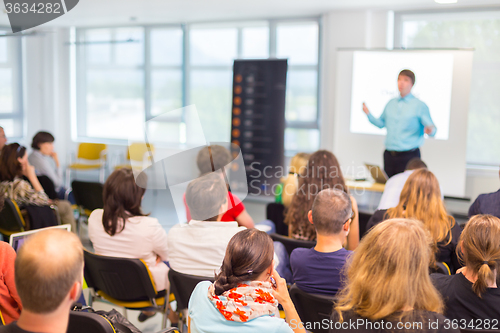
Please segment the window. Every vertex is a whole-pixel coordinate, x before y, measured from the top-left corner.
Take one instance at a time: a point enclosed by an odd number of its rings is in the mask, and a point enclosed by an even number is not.
[[[500,82],[496,79],[500,74],[500,23],[500,11],[496,10],[469,12],[462,11],[445,13],[439,12],[420,14],[400,14],[400,21],[399,28],[401,46],[408,48],[456,48],[471,47],[475,49],[473,60],[467,140],[467,162],[471,164],[490,165],[498,166],[500,162],[500,138],[498,134],[500,129],[500,96],[497,92],[500,88]]]
[[[317,19],[301,21],[263,21],[232,23],[194,24],[181,27],[166,26],[93,29],[77,29],[77,99],[78,137],[102,139],[125,140],[135,130],[146,121],[149,129],[162,134],[160,140],[175,144],[199,142],[198,123],[190,117],[180,107],[194,104],[198,111],[205,138],[212,142],[229,140],[231,123],[232,67],[234,59],[264,59],[273,57],[290,59],[287,81],[286,122],[286,150],[293,151],[303,150],[312,151],[319,147],[318,105],[318,83],[319,23]]]
[[[0,124],[4,129],[6,136],[10,139],[23,137],[23,116],[22,93],[22,80],[21,57],[21,39],[16,37],[2,37],[9,33],[8,29],[0,30]]]
[[[156,29],[141,27],[101,29],[78,29],[76,42],[78,59],[77,68],[77,111],[78,137],[119,140],[142,139],[144,123],[156,115],[182,107],[182,31],[181,27]],[[160,124],[147,124],[155,128],[168,129],[168,138],[178,143],[180,117],[173,114],[163,118]]]

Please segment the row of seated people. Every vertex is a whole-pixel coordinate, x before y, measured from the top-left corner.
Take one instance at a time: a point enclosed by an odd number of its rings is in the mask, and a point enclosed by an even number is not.
[[[12,143],[4,146],[0,152],[0,192],[4,193],[10,199],[16,202],[18,206],[22,208],[26,207],[28,212],[31,207],[41,207],[53,205],[57,206],[58,213],[63,224],[71,224],[72,230],[76,230],[76,223],[70,201],[59,199],[50,199],[44,190],[38,178],[34,167],[29,161],[26,147],[22,146],[17,143]],[[37,147],[44,146],[39,149],[46,149],[44,145],[52,146],[52,143],[34,141]],[[30,216],[26,214],[24,219],[29,220]],[[42,210],[36,210],[36,214],[44,211]],[[32,224],[37,219],[32,219]]]
[[[329,324],[330,332],[354,331],[359,332],[459,332],[459,327],[498,328],[500,294],[496,285],[498,264],[500,260],[500,219],[489,215],[477,215],[468,222],[462,235],[460,252],[466,266],[456,275],[427,274],[435,259],[431,236],[420,221],[411,219],[390,219],[375,226],[361,241],[358,249],[348,256],[345,266],[345,279],[333,305]],[[189,304],[189,324],[191,332],[255,332],[259,330],[267,332],[305,332],[288,292],[286,281],[274,269],[273,242],[267,234],[256,229],[246,229],[237,233],[230,239],[219,271],[214,282],[200,282],[193,292]],[[61,230],[44,230],[30,237],[19,251],[14,266],[16,286],[23,309],[17,322],[0,328],[0,332],[28,333],[33,332],[66,332],[70,305],[78,299],[82,287],[83,264],[82,245],[76,236]],[[347,224],[351,216],[348,197],[336,190],[323,190],[314,204],[317,208],[323,201],[336,203],[346,215],[336,222],[337,226]],[[286,320],[278,318],[278,304],[282,305]],[[2,290],[2,305],[6,299]],[[1,245],[2,253],[7,245]],[[15,254],[2,257],[12,258]],[[12,266],[6,271],[12,273]],[[2,309],[4,316],[8,312]]]
[[[101,210],[102,215],[99,219],[98,212],[96,212],[96,216],[98,217],[96,220],[98,225],[101,227],[102,231],[107,232],[105,233],[110,234],[106,230],[107,225],[108,227],[113,224],[113,216],[118,216],[116,219],[115,225],[118,225],[119,221],[125,221],[130,218],[133,217],[137,217],[143,215],[140,213],[141,215],[135,215],[134,210],[130,211],[131,210],[127,208],[127,209],[123,209],[123,214],[121,215],[114,214],[110,214],[112,218],[108,220],[108,223],[104,223],[103,221],[105,221],[104,214],[106,210],[102,211]],[[132,206],[130,207],[138,207],[138,211],[136,208],[135,212],[140,212],[140,199],[144,193],[143,191],[139,198],[136,194],[135,199],[136,200],[129,200],[128,203],[118,203],[118,205],[123,205],[125,208],[127,204],[131,204]],[[227,194],[226,194],[222,196],[219,196],[222,201],[223,199],[224,204],[219,203],[215,208],[217,211],[222,213],[226,211],[224,205],[228,203],[226,198]],[[207,194],[204,196],[209,197],[214,197],[207,193],[206,188],[202,188],[197,191],[193,191],[193,193],[196,193],[201,195],[203,194]],[[117,193],[124,194],[124,193],[128,195],[129,194],[133,193],[133,190],[127,189],[125,190],[121,189],[115,190]],[[196,239],[194,242],[189,243],[184,247],[188,250],[184,252],[189,252],[189,250],[192,250],[193,243],[196,243]],[[160,265],[162,264],[161,260],[161,256],[160,255],[158,259],[153,265],[149,264],[150,268],[156,266],[156,262],[159,266]],[[220,264],[222,260],[218,260],[218,265],[213,266],[210,268],[210,272],[212,273],[217,269]],[[330,154],[334,157],[331,153],[323,151],[317,152],[317,154],[320,154],[324,158]],[[226,240],[223,244],[223,250],[218,253],[220,259],[221,257],[221,252],[223,257],[225,247],[227,244],[228,240]],[[115,233],[119,234],[125,230],[125,225],[130,225],[129,223],[121,222],[123,227],[121,231],[117,233],[117,231],[115,228]],[[187,228],[184,224],[183,226],[179,226],[179,228],[183,227],[184,228],[180,230],[186,230],[188,233],[192,231],[190,230],[195,230],[195,228]],[[206,216],[207,212],[203,209],[199,214],[198,216]],[[162,278],[167,284],[165,280],[166,274],[161,274],[160,272],[160,286]],[[198,203],[194,202],[193,204],[192,202],[193,209],[196,210],[198,206],[199,207]],[[136,255],[126,254],[125,253],[126,256],[137,257],[141,257],[141,256],[140,252],[139,255],[135,254]],[[160,229],[155,229],[157,230],[162,229],[157,220],[156,219],[156,223],[159,225],[155,225],[153,226]],[[171,263],[175,262],[170,252],[169,255]],[[355,216],[355,212],[354,214],[349,220],[353,222],[354,224]],[[213,243],[208,245],[204,247],[207,248],[214,247]],[[154,251],[150,251],[150,252],[155,254],[155,258],[157,258],[157,253]],[[195,264],[193,265],[188,265],[185,266],[194,267],[199,267]],[[218,214],[217,219],[221,219],[222,214]],[[199,232],[204,235],[201,236],[205,236],[204,232],[207,230],[203,230]],[[196,223],[195,223],[187,225],[190,226],[195,227]],[[141,224],[143,219],[138,219],[141,220],[141,221],[135,223],[137,224]],[[214,239],[209,239],[209,243],[210,242],[214,242]],[[202,265],[206,263],[206,261],[201,262],[201,266]],[[189,200],[187,197],[186,200],[188,202],[188,206],[190,206],[189,204]],[[129,177],[131,180],[133,184],[133,177]],[[193,274],[193,272],[184,272],[189,274]],[[201,252],[197,251],[192,251],[199,254]],[[130,250],[130,247],[126,247],[126,249]],[[208,214],[214,217],[215,215],[211,215],[212,213]],[[216,235],[221,235],[220,233],[216,233]],[[152,242],[150,240],[146,239],[146,241]],[[195,274],[198,275],[206,275],[204,274]],[[145,243],[140,241],[137,243]],[[178,269],[178,270],[182,272],[182,269]],[[112,195],[114,199],[117,198]],[[201,201],[203,204],[203,197]],[[352,207],[353,212],[354,211],[354,207]],[[351,234],[352,233],[347,233],[347,235]],[[116,182],[119,183],[124,183],[122,182]],[[121,220],[120,220],[120,216],[122,217]],[[172,233],[170,231],[169,235]],[[182,255],[181,257],[181,262],[182,260]],[[212,181],[216,181],[215,179]],[[411,216],[409,217],[413,217],[415,216]],[[353,204],[350,205],[354,206]],[[170,250],[169,248],[167,251]],[[185,196],[188,197],[188,195]],[[123,218],[124,215],[125,218]],[[308,220],[309,222],[309,217]],[[234,227],[234,222],[233,225]],[[229,228],[229,223],[228,226]],[[215,210],[214,213],[215,214]]]

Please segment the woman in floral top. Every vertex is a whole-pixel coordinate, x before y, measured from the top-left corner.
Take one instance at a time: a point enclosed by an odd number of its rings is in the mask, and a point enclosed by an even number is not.
[[[189,302],[189,328],[192,333],[231,333],[235,332],[244,333],[248,332],[305,333],[305,329],[299,324],[301,321],[290,298],[285,280],[280,277],[273,267],[273,257],[274,249],[272,239],[264,232],[254,229],[247,229],[237,233],[229,242],[220,272],[216,277],[213,284],[208,281],[200,282],[193,292]],[[278,303],[282,305],[285,312],[286,321],[279,318]]]
[[[35,173],[34,167],[29,164],[26,148],[16,143],[5,145],[1,152],[0,159],[0,191],[6,194],[6,196],[21,206],[32,205],[40,206],[49,205],[53,203],[57,205],[59,214],[60,214],[62,223],[67,223],[72,225],[73,230],[76,230],[76,224],[71,207],[68,201],[63,200],[59,200],[52,202],[45,193]],[[22,178],[24,176],[29,180],[27,181]]]

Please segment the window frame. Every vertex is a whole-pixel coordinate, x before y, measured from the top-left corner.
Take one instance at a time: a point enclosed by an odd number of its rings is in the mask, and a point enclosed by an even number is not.
[[[120,145],[127,145],[129,140],[106,138],[90,137],[81,133],[86,133],[86,114],[87,110],[86,101],[87,86],[86,77],[87,67],[84,47],[78,47],[78,43],[82,42],[86,31],[97,29],[114,29],[140,27],[144,28],[144,64],[136,67],[144,72],[144,90],[143,94],[145,113],[145,122],[157,116],[151,114],[152,97],[151,80],[152,72],[156,69],[180,69],[182,73],[182,106],[184,107],[191,104],[190,79],[191,71],[196,69],[211,70],[232,70],[232,65],[192,65],[190,59],[190,33],[193,26],[206,25],[233,27],[237,29],[237,59],[243,59],[243,43],[242,36],[244,28],[251,27],[253,23],[266,23],[269,28],[269,59],[275,59],[277,48],[277,26],[281,23],[300,23],[313,22],[318,25],[318,53],[316,65],[288,65],[288,70],[298,71],[303,70],[313,70],[317,72],[316,95],[316,119],[311,121],[286,121],[286,129],[315,129],[320,131],[321,82],[322,76],[321,70],[322,38],[322,20],[320,16],[271,19],[249,19],[240,23],[234,20],[222,21],[194,22],[186,24],[157,24],[135,25],[103,26],[75,28],[75,44],[77,45],[75,54],[76,114],[74,118],[76,133],[73,137],[78,141],[97,142]],[[150,52],[151,30],[156,28],[180,28],[183,34],[182,43],[182,62],[180,66],[168,65],[152,65]],[[185,145],[172,143],[164,146],[179,148]],[[184,113],[181,117],[181,122],[185,124]],[[287,156],[295,151],[286,151]]]
[[[26,130],[24,103],[24,85],[23,54],[23,43],[22,38],[25,36],[1,37],[0,38],[15,38],[15,48],[12,59],[5,65],[0,63],[0,68],[9,68],[13,69],[13,92],[14,110],[10,113],[0,113],[0,120],[10,120],[19,121],[20,125],[20,133],[8,138],[9,141],[19,141],[24,138]],[[8,35],[10,34],[11,28],[7,26],[0,25],[0,31],[4,31]]]
[[[494,11],[500,13],[500,6],[486,6],[484,7],[473,7],[451,8],[429,9],[411,10],[395,11],[394,14],[394,48],[403,48],[403,30],[404,16],[418,16],[438,14],[447,15],[445,14],[476,13]],[[498,174],[498,165],[494,164],[488,164],[466,161],[466,168],[469,173],[476,175],[489,175],[494,171]]]

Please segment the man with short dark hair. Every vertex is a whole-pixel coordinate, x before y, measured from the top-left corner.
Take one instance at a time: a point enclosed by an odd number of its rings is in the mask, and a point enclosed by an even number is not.
[[[377,210],[384,210],[398,206],[401,192],[408,177],[416,170],[422,168],[427,168],[427,165],[419,158],[417,157],[410,160],[407,165],[404,172],[396,174],[389,179],[387,181]]]
[[[343,268],[347,258],[352,252],[342,247],[346,240],[354,214],[350,197],[343,191],[336,189],[324,189],[315,198],[312,209],[308,214],[309,221],[314,225],[317,235],[317,243],[315,247],[310,249],[304,248],[297,248],[291,253],[290,262],[295,283],[302,290],[309,293],[335,296],[338,290],[342,288]]]
[[[386,149],[384,153],[384,168],[389,178],[404,171],[407,164],[414,157],[421,158],[419,147],[424,143],[424,133],[433,137],[436,133],[436,128],[431,118],[428,106],[423,102],[412,95],[411,90],[415,82],[415,76],[412,71],[405,69],[400,72],[398,76],[398,88],[400,96],[390,100],[379,118],[375,118],[370,112],[366,105],[363,102],[363,110],[367,115],[370,122],[374,125],[380,128],[387,127],[387,133],[385,143]]]
[[[27,333],[31,332],[44,333],[66,333],[71,305],[78,300],[81,293],[83,280],[83,247],[77,236],[72,233],[59,229],[48,229],[39,231],[27,239],[18,252],[15,264],[15,279],[17,290],[22,302],[23,308],[18,321],[0,328],[0,333]]]
[[[469,209],[468,214],[469,218],[475,215],[482,214],[487,214],[495,216],[500,218],[500,190],[492,193],[480,194],[476,199]]]

